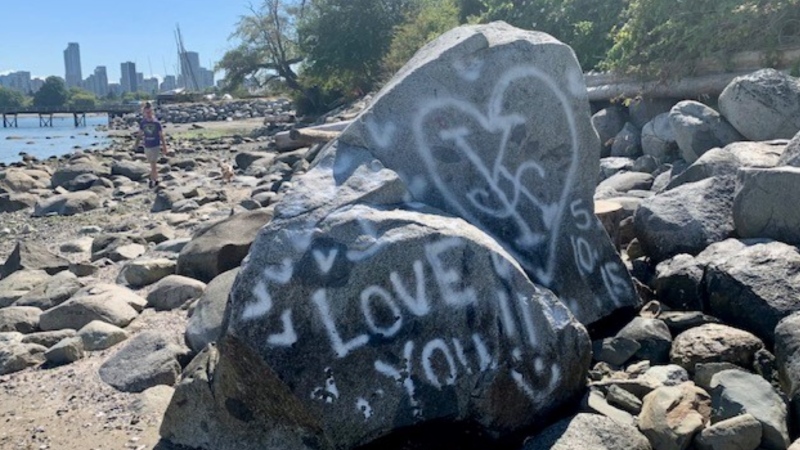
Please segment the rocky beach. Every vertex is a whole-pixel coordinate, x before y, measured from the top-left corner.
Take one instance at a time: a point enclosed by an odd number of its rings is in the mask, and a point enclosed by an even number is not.
[[[160,110],[171,151],[159,163],[162,185],[148,190],[146,157],[132,148],[133,117],[115,122],[112,146],[41,160],[33,158],[0,167],[0,449],[81,449],[446,449],[779,450],[800,448],[800,356],[800,83],[797,79],[769,68],[736,78],[711,105],[684,99],[640,99],[591,107],[573,50],[548,36],[495,23],[454,29],[429,45],[378,93],[320,118],[314,125],[348,124],[345,130],[286,133],[299,126],[289,101],[270,99],[211,104],[169,105]]]

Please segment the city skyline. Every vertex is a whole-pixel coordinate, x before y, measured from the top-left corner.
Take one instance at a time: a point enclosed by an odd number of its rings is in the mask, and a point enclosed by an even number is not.
[[[177,53],[180,62],[179,73],[175,75],[168,74],[160,78],[155,76],[145,77],[142,72],[137,71],[135,62],[127,61],[120,63],[120,79],[115,81],[109,79],[107,66],[97,66],[85,80],[82,76],[83,70],[81,62],[80,43],[71,41],[63,52],[64,70],[62,76],[56,74],[43,77],[33,77],[30,71],[18,71],[7,73],[0,73],[0,86],[28,93],[36,92],[48,76],[56,76],[63,79],[67,88],[80,88],[93,93],[100,98],[110,94],[120,95],[127,92],[143,92],[151,94],[173,90],[177,88],[186,88],[190,90],[201,90],[215,86],[215,71],[201,66],[199,52],[183,50]]]
[[[25,3],[11,2],[3,6],[4,27],[0,27],[0,40],[14,45],[4,45],[0,52],[0,74],[22,71],[30,72],[32,78],[55,75],[64,78],[64,51],[69,42],[80,43],[83,79],[92,74],[95,67],[106,66],[109,82],[119,82],[121,62],[132,61],[147,79],[154,76],[163,81],[166,75],[179,75],[180,67],[174,33],[176,25],[180,25],[186,48],[201,54],[201,65],[209,67],[237,44],[228,39],[236,27],[239,17],[250,13],[247,0],[220,2],[209,0],[173,0],[148,7],[125,8],[124,12],[99,0],[75,0],[71,2],[52,0],[40,0],[34,9]]]

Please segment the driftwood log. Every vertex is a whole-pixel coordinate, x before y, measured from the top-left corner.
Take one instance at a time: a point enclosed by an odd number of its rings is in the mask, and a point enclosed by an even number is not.
[[[309,145],[320,142],[327,142],[334,139],[340,135],[342,131],[333,131],[309,129],[292,129],[289,134],[290,138],[295,141],[301,142],[305,145]]]
[[[622,205],[616,202],[603,200],[597,200],[594,202],[595,214],[598,218],[607,232],[617,250],[620,250],[620,223],[624,216],[625,212]]]
[[[751,51],[734,54],[723,63],[721,59],[707,59],[699,61],[695,67],[695,75],[669,80],[644,80],[607,73],[592,73],[584,74],[590,101],[607,101],[616,99],[641,97],[648,98],[675,98],[686,99],[718,96],[734,78],[767,67],[771,67],[788,73],[792,67],[800,62],[800,48],[781,50],[769,55],[764,52]]]
[[[275,135],[275,142],[279,152],[286,152],[309,146],[318,142],[322,142],[333,139],[353,121],[343,121],[341,122],[332,123],[280,132]]]

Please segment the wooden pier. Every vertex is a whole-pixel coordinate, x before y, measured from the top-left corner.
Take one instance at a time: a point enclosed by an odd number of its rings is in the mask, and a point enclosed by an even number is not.
[[[39,127],[53,127],[53,116],[57,114],[72,114],[74,119],[74,127],[81,127],[86,126],[86,114],[107,114],[110,122],[115,117],[121,117],[126,114],[134,113],[139,109],[138,105],[114,105],[110,106],[100,106],[91,108],[59,107],[40,107],[0,108],[0,114],[2,117],[3,128],[14,128],[18,127],[18,115],[39,115]]]

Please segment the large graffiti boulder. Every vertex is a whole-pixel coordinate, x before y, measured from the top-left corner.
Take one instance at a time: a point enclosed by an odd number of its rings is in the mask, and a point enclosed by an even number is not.
[[[414,199],[461,217],[490,234],[512,254],[533,280],[554,290],[582,323],[591,323],[620,307],[634,305],[637,300],[628,275],[599,222],[595,219],[592,199],[598,172],[600,145],[590,119],[590,111],[582,72],[571,49],[548,35],[516,29],[504,23],[457,28],[421,50],[377,96],[370,107],[341,135],[340,146],[365,147],[388,168],[396,171],[407,184]]]
[[[598,137],[591,127],[586,91],[577,61],[569,47],[544,34],[518,30],[502,23],[457,28],[426,47],[405,67],[343,135],[325,149],[274,210],[274,219],[260,231],[232,287],[218,344],[209,346],[183,374],[161,428],[162,436],[177,443],[202,448],[352,449],[397,431],[427,424],[455,423],[481,428],[481,435],[502,440],[546,424],[552,412],[583,394],[591,347],[584,326],[636,301],[631,281],[593,211],[592,195],[598,164]]]

